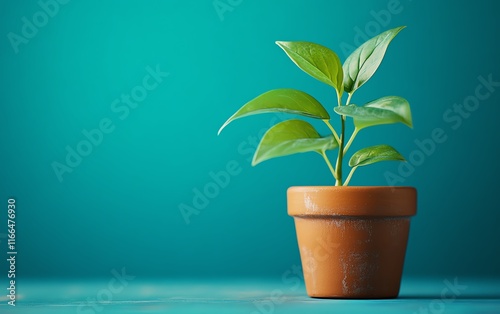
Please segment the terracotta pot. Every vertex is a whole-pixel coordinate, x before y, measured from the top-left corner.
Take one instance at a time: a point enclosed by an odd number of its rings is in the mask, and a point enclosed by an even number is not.
[[[292,187],[287,190],[288,214],[294,217],[307,294],[312,297],[327,298],[396,298],[399,293],[402,272],[409,231],[410,217],[416,214],[416,189],[409,187],[349,187],[312,186],[308,187]]]

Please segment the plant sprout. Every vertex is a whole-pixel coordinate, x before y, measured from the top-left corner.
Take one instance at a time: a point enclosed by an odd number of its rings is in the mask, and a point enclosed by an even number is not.
[[[332,134],[322,137],[311,124],[303,120],[293,119],[281,122],[271,127],[263,136],[254,154],[252,165],[277,157],[306,152],[317,152],[323,157],[335,180],[337,186],[347,186],[357,168],[382,161],[405,161],[404,157],[392,147],[388,145],[377,145],[364,148],[354,153],[349,160],[350,171],[345,180],[343,178],[343,167],[344,157],[359,132],[368,127],[385,124],[402,123],[412,128],[412,119],[409,102],[399,96],[388,96],[377,99],[360,106],[351,103],[352,95],[373,76],[382,61],[388,46],[392,40],[405,26],[401,26],[384,32],[368,40],[354,51],[342,65],[337,54],[328,48],[311,42],[287,42],[281,41],[275,42],[301,70],[318,80],[334,88],[337,101],[334,111],[340,118],[340,130],[337,132],[330,122],[331,118],[326,109],[312,96],[302,91],[291,89],[278,89],[269,91],[255,98],[244,105],[225,122],[219,130],[219,134],[228,124],[237,119],[252,115],[271,112],[284,112],[322,120]],[[346,142],[346,117],[351,117],[355,127]],[[338,149],[338,153],[335,166],[331,163],[326,151]],[[346,103],[342,102],[343,94],[347,94]]]

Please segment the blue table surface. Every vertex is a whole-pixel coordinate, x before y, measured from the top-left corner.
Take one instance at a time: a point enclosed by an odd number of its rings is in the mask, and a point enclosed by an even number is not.
[[[405,278],[402,283],[399,297],[395,299],[379,300],[360,300],[316,299],[307,297],[303,283],[299,280],[240,279],[198,280],[145,280],[133,279],[120,282],[114,279],[102,280],[19,280],[16,284],[16,307],[8,305],[8,299],[5,293],[0,298],[0,313],[44,314],[75,313],[237,313],[257,314],[288,313],[413,313],[421,314],[432,313],[500,313],[500,278],[489,279],[449,277],[445,278]]]

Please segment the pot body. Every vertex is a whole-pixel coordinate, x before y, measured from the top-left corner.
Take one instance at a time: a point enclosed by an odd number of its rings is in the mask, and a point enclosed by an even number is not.
[[[398,297],[409,231],[410,219],[416,212],[416,189],[409,187],[290,187],[287,193],[289,215],[294,217],[307,294],[312,297],[327,298],[393,298]]]

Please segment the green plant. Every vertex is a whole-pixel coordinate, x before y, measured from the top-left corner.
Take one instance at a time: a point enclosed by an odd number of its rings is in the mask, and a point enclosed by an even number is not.
[[[367,41],[355,50],[345,61],[342,66],[336,52],[318,44],[307,42],[276,42],[299,68],[311,76],[335,89],[337,102],[334,112],[340,116],[340,132],[336,131],[330,122],[330,115],[316,99],[307,93],[293,89],[280,89],[268,91],[245,104],[222,125],[218,133],[234,120],[251,115],[270,112],[284,112],[322,120],[328,127],[332,134],[328,136],[321,136],[309,122],[296,119],[286,120],[271,127],[263,136],[253,158],[252,165],[276,157],[312,151],[319,153],[324,159],[336,181],[337,186],[348,184],[355,170],[359,167],[382,161],[390,161],[394,160],[405,161],[404,157],[389,145],[378,145],[365,148],[354,153],[349,160],[350,172],[343,182],[343,161],[345,155],[359,131],[367,127],[384,124],[402,123],[412,128],[412,120],[409,102],[398,96],[383,97],[360,106],[350,103],[354,92],[370,79],[381,63],[390,42],[405,26],[401,26],[384,32]],[[354,128],[350,137],[346,142],[346,116],[353,119]],[[335,168],[331,163],[326,152],[338,148],[338,152]],[[344,92],[348,95],[345,104],[341,103]]]

